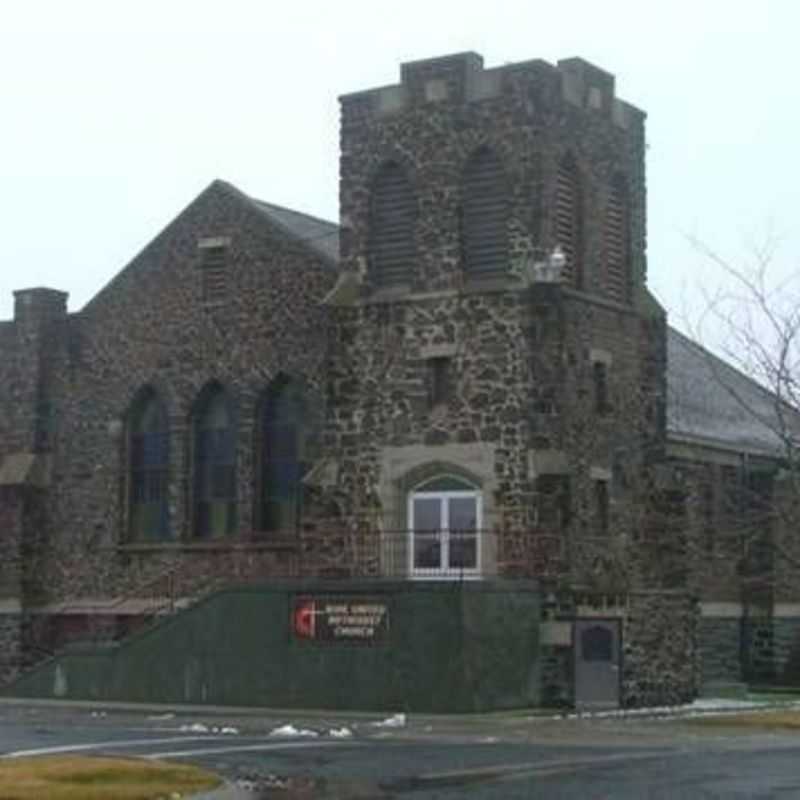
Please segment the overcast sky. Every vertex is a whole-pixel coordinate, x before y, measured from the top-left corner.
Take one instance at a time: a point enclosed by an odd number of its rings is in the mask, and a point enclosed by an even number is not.
[[[214,178],[224,178],[254,196],[336,220],[337,216],[338,94],[398,82],[400,62],[465,50],[481,52],[488,67],[531,58],[558,59],[578,55],[617,75],[617,94],[648,112],[649,284],[676,322],[697,313],[701,288],[714,289],[721,273],[686,240],[692,234],[737,265],[768,239],[777,243],[773,270],[785,274],[800,267],[800,70],[799,57],[800,4],[791,0],[631,2],[446,2],[407,0],[400,2],[204,2],[200,0],[139,0],[135,3],[27,0],[3,3],[0,18],[0,216],[3,238],[0,266],[0,320],[12,316],[12,290],[42,284],[70,292],[70,310],[78,310]]]

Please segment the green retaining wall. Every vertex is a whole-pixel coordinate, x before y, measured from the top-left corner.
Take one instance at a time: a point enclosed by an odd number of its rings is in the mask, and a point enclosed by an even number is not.
[[[539,592],[536,584],[525,581],[419,582],[315,582],[284,583],[224,590],[130,638],[115,647],[74,647],[25,675],[2,691],[6,696],[162,703],[188,703],[333,709],[450,712],[482,711],[538,705],[539,699],[539,663],[538,654]],[[372,644],[307,641],[294,635],[290,621],[294,600],[299,596],[384,602],[388,610],[388,627],[382,640]]]

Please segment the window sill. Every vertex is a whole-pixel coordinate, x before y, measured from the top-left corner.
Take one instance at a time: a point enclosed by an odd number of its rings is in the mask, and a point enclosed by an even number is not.
[[[271,538],[245,540],[237,539],[219,539],[204,541],[185,540],[181,541],[159,542],[134,542],[118,544],[115,549],[122,553],[175,552],[251,551],[296,550],[300,544],[295,537],[275,537]]]

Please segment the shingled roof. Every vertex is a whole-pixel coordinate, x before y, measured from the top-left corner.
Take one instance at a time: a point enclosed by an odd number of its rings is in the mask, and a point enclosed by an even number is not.
[[[739,452],[768,455],[782,455],[785,451],[785,442],[780,433],[785,429],[780,423],[776,396],[734,367],[673,328],[669,328],[667,344],[667,427],[670,438],[733,449]],[[800,434],[800,419],[795,411],[783,406],[784,418]]]
[[[272,222],[277,224],[295,238],[306,243],[326,259],[338,262],[339,256],[339,227],[334,223],[284,207],[251,198],[256,207],[269,217]]]

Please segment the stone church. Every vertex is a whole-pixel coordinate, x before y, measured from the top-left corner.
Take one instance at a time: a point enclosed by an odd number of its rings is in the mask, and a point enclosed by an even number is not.
[[[782,454],[780,439],[766,422],[773,406],[770,394],[668,326],[665,311],[647,289],[644,112],[615,96],[613,76],[579,58],[485,68],[479,54],[461,54],[403,64],[398,84],[341,96],[340,224],[258,200],[221,181],[213,182],[80,311],[67,313],[65,290],[34,288],[15,291],[14,319],[0,323],[0,672],[11,693],[256,704],[464,710],[530,705],[624,706],[685,702],[709,682],[780,678],[791,671],[800,620],[794,583],[768,547]],[[145,654],[172,667],[157,683],[141,683]],[[334,694],[337,673],[358,675],[364,691]],[[312,700],[291,682],[302,671],[317,693]],[[240,657],[223,666],[213,636]],[[740,528],[743,518],[760,536],[758,549]],[[250,657],[262,633],[272,644]],[[246,643],[227,638],[249,625]]]

